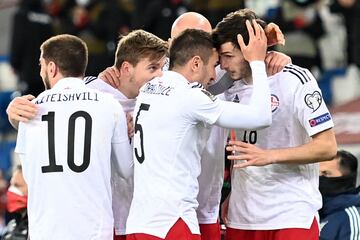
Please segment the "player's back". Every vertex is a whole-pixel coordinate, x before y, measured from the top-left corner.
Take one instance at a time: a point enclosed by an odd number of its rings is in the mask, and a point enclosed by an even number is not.
[[[30,234],[32,239],[110,239],[112,235],[113,221],[111,206],[111,189],[110,185],[111,165],[111,145],[115,129],[121,116],[122,108],[111,96],[86,87],[80,79],[66,78],[57,83],[53,88],[42,93],[34,101],[39,107],[39,112],[35,119],[25,124],[20,124],[17,148],[17,152],[26,154],[22,160],[25,178],[29,186],[29,218]]]

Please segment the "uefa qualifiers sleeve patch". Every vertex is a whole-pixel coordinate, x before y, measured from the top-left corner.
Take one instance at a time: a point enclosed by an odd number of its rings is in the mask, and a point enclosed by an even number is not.
[[[214,102],[217,98],[215,97],[217,96],[215,96],[208,91],[204,89],[202,89],[200,90]]]
[[[321,124],[326,122],[332,119],[331,118],[331,117],[329,113],[325,113],[325,114],[319,116],[315,118],[309,120],[309,123],[311,127],[314,127]]]
[[[322,97],[319,91],[315,91],[311,94],[306,94],[304,98],[304,100],[307,106],[315,112],[321,105],[322,103]]]

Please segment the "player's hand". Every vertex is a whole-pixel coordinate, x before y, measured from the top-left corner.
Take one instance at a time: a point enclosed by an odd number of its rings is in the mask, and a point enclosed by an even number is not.
[[[268,47],[276,45],[280,45],[284,46],[285,44],[285,39],[283,34],[278,25],[274,23],[269,23],[265,28],[265,34],[267,38],[267,45]]]
[[[10,103],[8,106],[6,111],[10,122],[13,126],[15,128],[17,128],[19,121],[24,122],[26,122],[32,119],[36,116],[38,109],[37,105],[35,103],[31,102],[35,97],[31,95],[25,95],[23,96],[14,98]]]
[[[226,198],[221,205],[221,218],[225,225],[229,224],[228,223],[228,216],[227,218],[228,214],[229,202],[231,192]]]
[[[260,61],[264,61],[266,53],[267,45],[267,39],[265,35],[265,33],[261,26],[257,24],[255,20],[252,20],[253,27],[248,19],[247,21],[246,19],[246,25],[248,30],[249,36],[249,41],[248,45],[245,45],[245,44],[241,35],[242,34],[237,34],[237,39],[240,46],[240,48],[245,59],[249,62],[258,60]]]
[[[98,75],[98,78],[104,81],[109,84],[113,87],[117,89],[119,88],[120,84],[120,77],[121,75],[118,69],[114,66],[110,67],[108,67]]]
[[[126,112],[127,125],[128,131],[128,136],[130,140],[134,135],[134,126],[132,114],[130,112]]]
[[[229,143],[227,147],[226,148],[227,151],[235,152],[237,154],[229,155],[228,155],[227,159],[230,160],[244,160],[240,163],[233,164],[233,168],[242,168],[250,166],[264,166],[273,163],[272,159],[271,158],[272,155],[267,151],[269,150],[264,150],[252,144],[246,143],[239,141],[229,141]]]
[[[288,56],[282,53],[274,51],[268,51],[266,55],[265,60],[267,75],[270,76],[275,74],[281,71],[284,67],[286,65],[290,63],[291,63],[291,58]]]

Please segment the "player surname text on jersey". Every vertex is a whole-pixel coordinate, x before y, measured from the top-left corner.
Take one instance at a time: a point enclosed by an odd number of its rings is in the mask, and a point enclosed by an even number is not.
[[[168,86],[164,86],[160,84],[153,84],[149,82],[142,88],[144,89],[140,90],[145,93],[151,94],[155,94],[169,96],[170,91],[175,88]]]
[[[75,101],[98,101],[98,97],[96,92],[83,92],[81,93],[56,93],[42,96],[42,97],[36,100],[35,104],[40,104],[48,102],[56,102]]]

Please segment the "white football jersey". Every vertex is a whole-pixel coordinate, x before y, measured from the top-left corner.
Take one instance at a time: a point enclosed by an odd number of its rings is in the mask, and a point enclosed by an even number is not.
[[[229,74],[226,73],[226,71],[220,68],[220,65],[217,65],[215,69],[216,73],[216,77],[214,81],[209,85],[207,90],[214,95],[217,95],[223,93],[223,92],[231,87],[233,83],[233,81],[230,77]],[[170,59],[168,58],[167,57],[164,65],[162,69],[162,71],[169,71]]]
[[[199,192],[197,198],[199,205],[197,209],[197,215],[199,224],[212,224],[218,221],[221,196],[221,192],[223,184],[224,172],[224,167],[225,147],[229,130],[215,125],[211,129],[210,135],[205,147],[201,155],[201,172],[198,178],[199,186]],[[216,96],[220,99],[225,100],[224,94]]]
[[[111,181],[112,189],[112,206],[114,218],[114,226],[116,235],[125,235],[125,231],[126,221],[128,216],[132,198],[133,194],[133,177],[125,179],[120,176],[116,171],[112,171]],[[122,105],[124,111],[132,114],[135,106],[135,99],[129,99],[123,94],[118,90],[106,83],[102,80],[95,77],[89,77],[84,81],[88,87],[96,89],[100,91],[112,94],[115,99]]]
[[[199,224],[212,224],[218,221],[221,196],[221,192],[223,184],[224,172],[225,147],[229,130],[218,126],[212,126],[209,138],[207,142],[204,150],[201,155],[201,173],[198,178],[199,186],[199,192],[197,198],[199,205],[197,211],[197,215]]]
[[[319,170],[318,163],[312,164],[273,164],[261,167],[252,166],[240,169],[233,169],[231,182],[232,188],[230,199],[228,216],[229,222],[228,226],[236,229],[265,230],[291,228],[309,228],[322,204],[321,196],[318,188]],[[237,139],[248,143],[255,144],[261,148],[266,149],[294,147],[308,143],[313,135],[333,127],[331,116],[326,106],[316,80],[308,70],[294,65],[286,65],[282,72],[269,77],[273,121],[270,127],[260,130],[237,130]],[[238,81],[224,94],[229,102],[239,99],[240,103],[246,104],[249,100],[253,89],[252,85],[245,85],[242,81]]]
[[[133,165],[130,146],[127,133],[126,119],[121,106],[111,95],[87,88],[81,79],[73,78],[63,78],[52,89],[45,91],[33,100],[39,107],[37,116],[32,120],[26,123],[20,123],[17,140],[16,151],[20,156],[23,168],[23,173],[29,189],[28,197],[29,233],[31,239],[47,240],[112,239],[113,233],[113,220],[111,186],[110,182],[111,172],[111,166],[117,166],[122,176],[131,174]]]
[[[134,180],[134,194],[127,223],[126,233],[144,233],[164,238],[169,230],[180,217],[184,220],[193,234],[200,234],[195,210],[198,204],[196,198],[198,191],[198,185],[197,178],[200,173],[200,157],[209,135],[211,124],[215,123],[222,111],[222,105],[220,101],[204,90],[200,84],[194,83],[190,84],[183,76],[175,72],[167,71],[162,77],[153,79],[141,88],[134,111],[135,132],[134,143],[134,161],[135,165]]]

